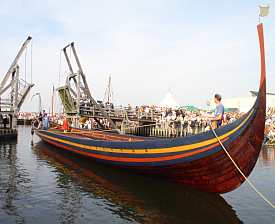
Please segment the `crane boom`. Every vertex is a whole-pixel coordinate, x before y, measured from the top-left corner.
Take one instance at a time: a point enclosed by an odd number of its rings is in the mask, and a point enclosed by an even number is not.
[[[65,107],[69,109],[70,112],[76,112],[79,116],[80,112],[80,99],[89,99],[95,109],[99,110],[101,114],[110,124],[114,130],[118,130],[117,129],[116,125],[107,113],[102,107],[92,96],[90,89],[89,89],[87,80],[82,68],[81,64],[79,59],[73,42],[63,48],[63,52],[70,71],[70,73],[67,78],[66,85],[62,87],[58,88],[59,94],[62,100]],[[67,48],[71,48],[76,64],[78,69],[76,73],[75,73],[71,63],[70,58],[67,53]],[[71,78],[74,81],[76,88],[74,91],[70,83]],[[95,121],[100,125],[102,124],[95,117]]]
[[[27,48],[27,46],[32,39],[31,35],[30,37],[29,35],[28,37],[23,44],[20,49],[14,60],[9,68],[0,85],[0,93],[2,93],[2,89],[3,89],[10,76],[14,70],[17,65],[18,62],[25,49]]]

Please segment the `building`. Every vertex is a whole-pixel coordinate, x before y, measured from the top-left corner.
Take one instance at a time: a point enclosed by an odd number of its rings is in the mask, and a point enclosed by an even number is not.
[[[250,96],[244,97],[240,97],[228,98],[222,99],[222,102],[225,108],[231,110],[235,110],[241,112],[247,112],[253,105],[256,99],[258,92],[254,91],[250,91]],[[266,96],[267,102],[266,100],[267,108],[275,108],[275,93],[267,93]],[[210,100],[212,101],[209,101],[211,107],[215,107],[214,100]]]

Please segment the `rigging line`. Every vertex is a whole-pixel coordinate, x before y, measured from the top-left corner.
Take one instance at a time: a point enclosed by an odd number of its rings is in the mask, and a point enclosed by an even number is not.
[[[58,87],[60,87],[61,80],[62,70],[62,49],[60,50],[59,59],[59,67],[58,82]],[[56,105],[61,105],[61,106],[59,107],[55,106],[57,107],[59,112],[63,111],[62,110],[62,106],[61,100],[60,97],[57,97],[56,103],[58,104]]]
[[[270,201],[269,201],[265,195],[259,191],[253,183],[249,180],[238,166],[237,164],[231,156],[228,151],[223,144],[213,128],[211,128],[212,131],[214,135],[225,152],[226,154],[232,162],[234,166],[235,166],[238,171],[243,177],[254,191],[268,204],[273,208],[275,209],[275,205]]]
[[[30,57],[31,57],[30,66],[30,82],[32,85],[32,74],[33,76],[32,72],[33,74],[32,68],[33,70],[33,57],[32,53],[33,49],[33,39],[31,42]]]
[[[24,60],[25,66],[24,64],[25,69],[24,67],[24,74],[25,72],[24,77],[24,84],[25,82],[24,87],[26,87],[27,83],[27,49],[29,48],[26,48],[25,53],[25,60],[24,58],[25,62]]]
[[[58,82],[58,86],[60,86],[61,78],[61,73],[62,59],[62,50],[60,50],[59,61],[59,69]]]

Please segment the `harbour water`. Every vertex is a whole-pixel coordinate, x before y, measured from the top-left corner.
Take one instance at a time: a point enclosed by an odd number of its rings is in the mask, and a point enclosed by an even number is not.
[[[7,141],[0,143],[0,223],[86,223],[183,223],[275,223],[275,210],[271,208],[256,195],[246,183],[233,192],[221,195],[205,193],[187,187],[157,179],[132,173],[103,165],[53,147],[41,142],[39,138],[30,134],[30,127],[19,127],[17,141]],[[270,199],[275,203],[275,148],[263,148],[260,157],[254,170],[250,177],[257,187]]]

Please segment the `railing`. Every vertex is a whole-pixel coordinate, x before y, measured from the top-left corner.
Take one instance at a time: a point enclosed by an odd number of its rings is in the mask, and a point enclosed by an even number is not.
[[[7,112],[11,112],[12,110],[12,104],[10,99],[6,99],[0,98],[0,111],[5,112],[3,111]]]
[[[156,126],[148,126],[134,127],[136,126],[126,128],[122,128],[122,131],[126,134],[130,134],[149,137],[171,138],[176,137],[184,137],[186,136],[198,134],[206,131],[209,130],[207,125],[200,123],[195,124],[194,126],[188,123],[183,123],[185,124],[181,124],[178,126],[161,126],[157,124]]]
[[[104,111],[105,110],[109,117],[114,118],[118,118],[123,119],[127,117],[130,120],[144,120],[153,121],[158,117],[160,116],[160,113],[154,112],[155,111],[145,112],[141,112],[136,110],[135,108],[133,109],[125,107],[115,107],[113,108],[103,107]],[[97,117],[102,117],[102,115],[99,110],[92,106],[80,106],[80,115],[86,116]]]

